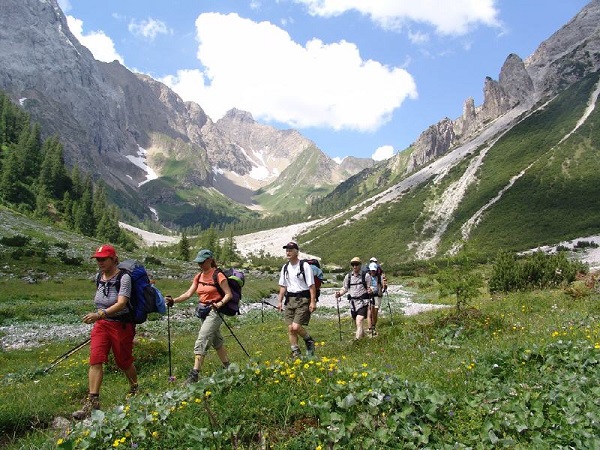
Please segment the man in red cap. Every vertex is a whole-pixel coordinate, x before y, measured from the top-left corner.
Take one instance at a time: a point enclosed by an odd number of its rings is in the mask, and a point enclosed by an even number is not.
[[[81,420],[91,415],[92,410],[100,409],[99,395],[103,377],[103,364],[107,362],[109,353],[112,350],[116,364],[125,373],[130,385],[129,394],[134,395],[137,391],[138,386],[136,369],[133,363],[133,341],[135,334],[135,324],[131,322],[129,313],[128,302],[131,295],[132,282],[129,274],[119,269],[119,261],[114,247],[110,245],[101,245],[90,258],[96,259],[99,271],[97,278],[97,288],[94,300],[96,311],[83,316],[83,322],[94,325],[91,332],[88,383],[89,390],[83,408],[73,413],[73,419]]]
[[[313,271],[308,263],[298,259],[299,248],[296,242],[290,242],[283,247],[286,251],[288,262],[282,267],[279,280],[280,290],[278,296],[278,308],[281,312],[285,304],[284,318],[288,326],[288,334],[292,352],[292,357],[298,358],[301,354],[298,344],[298,335],[304,339],[308,356],[314,355],[315,342],[304,327],[308,326],[312,312],[316,309],[316,290]],[[301,263],[303,266],[301,271]]]

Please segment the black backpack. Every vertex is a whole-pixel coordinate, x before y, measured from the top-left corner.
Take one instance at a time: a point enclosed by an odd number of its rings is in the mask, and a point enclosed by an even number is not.
[[[138,324],[144,323],[147,319],[148,314],[152,312],[157,312],[161,314],[166,314],[166,306],[163,294],[150,281],[147,271],[143,265],[132,259],[128,259],[118,265],[119,271],[114,286],[118,293],[120,286],[120,282],[124,272],[130,275],[132,284],[131,289],[131,295],[128,302],[128,306],[129,314],[123,316],[126,321]],[[102,283],[100,273],[98,273],[96,279],[96,288]]]
[[[361,268],[361,282],[365,289],[369,289],[368,288],[366,281],[366,275],[369,271],[367,265],[363,265]],[[353,271],[350,271],[349,274],[347,283],[346,288],[348,290],[350,289],[351,283],[350,282]],[[355,283],[356,284],[351,284],[353,285],[357,284]]]

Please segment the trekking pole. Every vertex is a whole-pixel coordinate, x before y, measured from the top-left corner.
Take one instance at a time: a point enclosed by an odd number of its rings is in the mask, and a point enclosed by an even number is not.
[[[374,296],[371,296],[370,302],[369,306],[371,311],[371,318],[370,322],[371,328],[370,327],[371,333],[371,338],[375,337],[374,336],[374,311],[374,305],[375,303]]]
[[[61,362],[69,357],[81,349],[90,342],[91,338],[88,338],[83,342],[79,344],[75,347],[60,356],[51,363],[43,372],[45,374]]]
[[[338,326],[339,332],[340,342],[342,341],[342,337],[341,322],[340,312],[339,305],[339,298],[340,297],[336,298],[337,309],[338,319]]]
[[[250,356],[249,354],[240,341],[235,334],[232,329],[229,325],[225,320],[222,314],[217,309],[217,312],[219,316],[230,332],[242,349],[246,355],[250,358]]]
[[[279,310],[279,308],[277,306],[272,304],[268,302],[263,300],[262,303],[264,306],[265,304],[270,306],[274,308],[275,309]]]
[[[386,294],[388,302],[388,306],[390,314],[390,317],[391,325],[394,326],[393,319],[392,310],[391,306],[390,297],[388,292],[386,289]]]
[[[169,372],[169,381],[174,381],[174,378],[172,374],[172,360],[171,345],[171,341],[170,320],[170,311],[171,307],[167,305],[167,312],[168,334],[168,350]]]

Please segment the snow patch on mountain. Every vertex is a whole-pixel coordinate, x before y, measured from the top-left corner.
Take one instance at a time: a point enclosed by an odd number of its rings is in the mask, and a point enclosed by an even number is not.
[[[127,159],[138,167],[139,167],[146,172],[146,180],[138,184],[138,186],[141,186],[149,181],[159,178],[154,170],[147,164],[147,150],[139,146],[137,155],[126,155]]]

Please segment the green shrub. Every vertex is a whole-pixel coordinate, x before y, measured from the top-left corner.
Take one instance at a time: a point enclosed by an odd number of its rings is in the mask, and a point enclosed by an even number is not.
[[[0,239],[0,244],[2,244],[11,247],[24,247],[29,244],[31,240],[31,236],[17,235],[12,236],[5,236]]]
[[[540,251],[533,254],[521,257],[509,252],[501,252],[494,263],[489,283],[489,292],[506,292],[556,287],[570,283],[574,281],[577,273],[587,273],[587,267],[581,263],[568,260],[564,252],[548,255]]]

